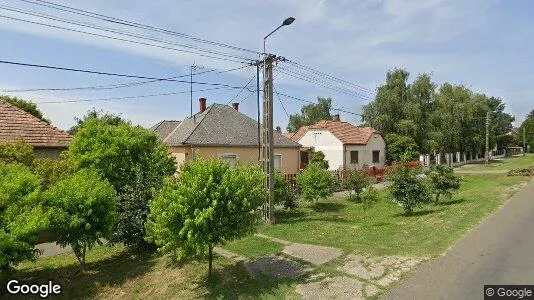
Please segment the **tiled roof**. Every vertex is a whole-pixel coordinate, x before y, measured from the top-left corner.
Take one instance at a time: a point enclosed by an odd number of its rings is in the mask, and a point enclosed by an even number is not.
[[[150,130],[154,132],[159,138],[163,139],[169,135],[180,123],[180,121],[170,120],[164,120],[151,127]]]
[[[158,134],[158,130],[165,122],[161,122],[151,128],[168,146],[194,145],[211,146],[258,146],[257,127],[259,123],[229,106],[220,104],[211,104],[204,112],[198,113],[178,123],[166,123],[173,128],[168,134]],[[276,131],[273,133],[275,147],[300,147],[300,144],[285,137]]]
[[[50,125],[36,117],[3,101],[0,101],[0,141],[14,142],[17,141],[23,141],[34,147],[67,147],[68,142],[73,138],[69,134],[57,128]]]
[[[366,145],[373,133],[379,134],[378,130],[368,127],[358,127],[346,122],[336,121],[321,121],[315,124],[307,126],[303,126],[295,133],[292,135],[291,139],[298,142],[305,134],[308,130],[312,129],[325,129],[329,131],[344,144],[359,145]]]

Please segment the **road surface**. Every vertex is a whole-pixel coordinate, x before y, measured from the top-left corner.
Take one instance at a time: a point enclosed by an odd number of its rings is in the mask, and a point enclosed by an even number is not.
[[[526,188],[520,191],[506,203],[504,207],[466,235],[448,252],[444,255],[419,267],[412,276],[398,283],[384,298],[389,299],[484,299],[483,284],[534,284],[534,181],[531,181]]]

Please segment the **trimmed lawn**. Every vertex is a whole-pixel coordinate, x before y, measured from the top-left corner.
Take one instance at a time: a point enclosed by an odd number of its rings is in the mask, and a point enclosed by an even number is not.
[[[428,204],[418,209],[410,216],[404,215],[402,208],[388,200],[385,190],[380,192],[381,200],[367,212],[363,211],[361,204],[342,198],[335,198],[312,204],[303,204],[295,211],[278,211],[276,226],[261,226],[258,232],[289,241],[337,247],[347,254],[355,252],[370,256],[393,255],[426,256],[438,256],[450,247],[471,228],[497,209],[523,184],[531,179],[523,177],[508,177],[502,174],[485,174],[481,175],[465,175],[461,191],[451,199],[443,199],[439,205]],[[293,287],[304,279],[276,280],[268,278],[252,279],[247,273],[243,265],[232,260],[217,256],[214,261],[214,278],[207,281],[207,261],[172,264],[167,257],[154,254],[137,256],[127,253],[121,245],[96,247],[88,253],[88,265],[82,273],[73,254],[64,254],[21,264],[9,277],[32,283],[52,281],[62,284],[64,291],[60,298],[139,299],[143,298],[168,299],[210,298],[225,299],[243,298],[280,299],[297,298]],[[228,250],[252,259],[264,255],[281,253],[281,245],[259,237],[250,236],[223,246]],[[332,276],[338,275],[339,260],[328,263],[314,270]],[[5,291],[3,286],[0,290],[0,299]]]
[[[501,160],[491,161],[489,165],[486,166],[484,163],[478,164],[465,165],[458,168],[458,170],[473,171],[479,171],[502,170],[508,170],[520,168],[524,168],[534,166],[534,154],[531,153],[524,156],[509,157]]]

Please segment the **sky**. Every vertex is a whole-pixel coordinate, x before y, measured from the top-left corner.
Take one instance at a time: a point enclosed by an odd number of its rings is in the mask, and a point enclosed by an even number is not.
[[[340,0],[272,0],[259,1],[155,0],[150,1],[114,0],[49,0],[54,3],[185,34],[195,39],[105,21],[51,8],[48,3],[37,0],[1,0],[0,5],[0,60],[157,78],[185,76],[177,79],[187,82],[160,81],[110,89],[15,91],[23,89],[75,88],[137,83],[147,80],[19,66],[0,63],[0,93],[34,101],[56,127],[68,129],[91,108],[118,114],[142,126],[149,127],[162,120],[182,120],[190,115],[191,103],[189,76],[192,65],[198,66],[194,72],[213,71],[193,76],[193,113],[198,112],[198,98],[205,97],[208,103],[240,102],[240,111],[255,119],[257,113],[255,67],[245,63],[259,59],[258,53],[221,47],[218,43],[261,52],[264,36],[277,27],[287,17],[292,16],[297,20],[289,26],[283,27],[267,39],[266,51],[299,63],[278,62],[274,70],[275,92],[294,97],[274,96],[274,125],[286,128],[289,114],[297,113],[305,103],[294,98],[314,101],[319,96],[332,98],[334,107],[342,109],[341,119],[356,124],[361,121],[357,114],[373,98],[376,87],[384,82],[387,70],[404,67],[411,73],[410,81],[423,72],[430,73],[437,84],[447,82],[466,85],[475,91],[502,98],[506,103],[508,112],[516,116],[517,126],[534,107],[534,21],[531,17],[534,6],[533,1],[475,0],[470,1],[450,0],[374,0],[362,1]],[[38,17],[34,14],[78,22],[84,22],[83,26]],[[302,65],[343,80],[335,82],[321,74],[305,69]],[[106,27],[107,32],[87,26]],[[57,27],[70,28],[78,32],[68,31]]]

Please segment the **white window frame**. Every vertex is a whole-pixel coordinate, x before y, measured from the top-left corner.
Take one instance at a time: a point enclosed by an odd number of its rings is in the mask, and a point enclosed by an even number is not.
[[[232,168],[236,166],[238,162],[238,155],[234,153],[223,153],[219,155],[219,159],[223,160],[224,161],[229,163],[230,167],[232,167]],[[235,161],[233,165],[225,159],[229,159],[227,158],[231,158],[235,159]]]
[[[276,153],[274,155],[275,158],[273,162],[274,164],[274,169],[278,171],[281,171],[282,167],[282,154]],[[276,162],[275,164],[276,160],[276,157],[278,156],[280,157],[279,162],[280,160],[280,166],[277,170]]]

